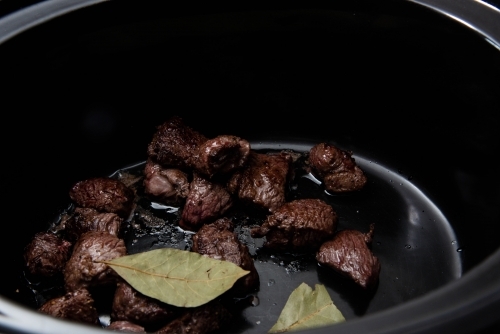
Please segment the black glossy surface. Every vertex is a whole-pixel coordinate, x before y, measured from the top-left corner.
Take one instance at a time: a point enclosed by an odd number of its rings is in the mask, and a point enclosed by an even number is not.
[[[373,246],[390,264],[384,272],[383,295],[376,295],[368,305],[347,306],[350,317],[381,310],[425,293],[472,270],[498,248],[500,186],[494,161],[498,151],[500,63],[498,51],[472,32],[425,9],[398,2],[383,2],[371,6],[359,1],[336,2],[331,10],[311,3],[309,11],[290,6],[287,10],[233,15],[219,15],[209,20],[189,16],[190,11],[179,8],[171,11],[174,21],[165,21],[166,11],[140,10],[127,3],[107,3],[63,17],[1,45],[2,80],[7,83],[2,110],[10,116],[11,131],[3,133],[4,155],[9,158],[4,183],[9,195],[5,234],[17,237],[15,246],[4,244],[3,252],[14,255],[4,260],[11,275],[4,276],[1,294],[18,300],[21,279],[16,276],[22,248],[34,232],[45,228],[57,210],[67,202],[67,190],[73,182],[89,176],[107,174],[122,166],[144,160],[146,146],[155,127],[170,114],[184,114],[187,122],[210,136],[227,130],[252,140],[282,141],[329,140],[355,152],[379,186],[371,189],[370,211],[359,211],[364,220],[389,216],[394,226],[376,233],[380,245]],[[416,188],[402,188],[389,182],[389,177]],[[413,226],[410,207],[414,207],[418,224]],[[415,189],[421,190],[427,197],[424,202]],[[405,249],[406,241],[417,248]],[[359,216],[349,207],[349,216]],[[434,281],[430,275],[442,271]],[[346,306],[349,298],[339,297]],[[11,132],[18,133],[13,142]],[[387,170],[373,169],[382,165]]]

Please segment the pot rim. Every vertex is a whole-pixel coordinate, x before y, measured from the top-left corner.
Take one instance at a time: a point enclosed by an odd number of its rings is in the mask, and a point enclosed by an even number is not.
[[[408,0],[411,2],[419,4],[429,8],[439,13],[459,22],[464,25],[482,35],[485,40],[499,50],[500,50],[500,22],[499,17],[500,13],[500,9],[480,0],[456,0],[452,1],[444,0]]]
[[[336,334],[344,334],[356,332],[378,334],[401,333],[441,333],[445,330],[453,330],[454,334],[469,333],[489,326],[498,321],[497,312],[500,307],[500,249],[499,249],[457,280],[419,297],[392,308],[335,325]],[[461,23],[479,34],[489,43],[500,51],[500,9],[481,1],[469,0],[404,0],[426,7]],[[69,332],[77,334],[105,333],[109,331],[46,316],[0,296],[0,329],[32,334],[65,334]],[[0,19],[0,44],[31,28],[58,17],[83,8],[104,2],[109,0],[46,0],[8,15]],[[330,332],[331,327],[313,329],[308,332],[317,334]]]

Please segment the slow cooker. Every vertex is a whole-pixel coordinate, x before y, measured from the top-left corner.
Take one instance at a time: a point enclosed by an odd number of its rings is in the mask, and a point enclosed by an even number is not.
[[[356,194],[334,195],[321,191],[320,185],[305,177],[298,182],[301,194],[312,193],[328,201],[339,215],[339,229],[356,229],[366,232],[370,222],[376,225],[371,249],[381,262],[380,283],[374,294],[367,297],[347,282],[309,261],[288,255],[260,253],[260,245],[247,238],[262,281],[254,303],[244,309],[229,332],[266,333],[278,317],[290,293],[300,282],[325,285],[333,301],[346,317],[346,322],[304,331],[308,333],[497,333],[500,329],[498,314],[500,307],[500,184],[496,159],[499,152],[500,68],[500,16],[499,3],[468,0],[309,1],[256,3],[245,1],[234,3],[162,3],[150,1],[51,0],[10,5],[3,0],[6,11],[0,19],[0,59],[2,86],[4,169],[4,213],[2,281],[0,289],[0,331],[4,333],[106,333],[106,314],[102,315],[102,329],[48,316],[36,311],[48,290],[26,279],[23,250],[35,233],[49,229],[71,203],[67,191],[78,181],[96,176],[115,175],[142,166],[147,157],[147,146],[157,126],[175,114],[209,138],[228,133],[247,139],[255,150],[291,150],[304,153],[318,142],[329,142],[351,152],[369,179],[366,189]],[[139,238],[141,249],[169,246],[167,238],[156,230]]]

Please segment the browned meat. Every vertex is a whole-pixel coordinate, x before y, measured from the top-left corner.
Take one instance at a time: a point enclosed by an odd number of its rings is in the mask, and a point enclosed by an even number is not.
[[[66,291],[74,291],[81,288],[85,288],[113,283],[117,281],[118,276],[112,268],[105,264],[97,261],[108,261],[126,255],[126,247],[124,241],[116,236],[106,232],[100,231],[90,231],[81,235],[74,247],[73,252],[64,269],[64,278]]]
[[[228,191],[221,185],[211,181],[206,178],[194,173],[187,199],[181,213],[181,218],[178,225],[185,230],[196,231],[205,223],[209,223],[220,217],[232,206],[233,202],[232,198]]]
[[[210,177],[218,173],[225,174],[239,168],[244,166],[250,153],[250,146],[249,142],[236,136],[226,135],[222,135],[212,139],[208,140],[200,146],[196,166],[196,170]]]
[[[272,212],[285,203],[286,199],[286,186],[292,174],[291,169],[293,160],[291,156],[286,154],[265,154],[252,151],[248,160],[248,166],[241,170],[236,171],[230,179],[227,186],[229,191],[237,196],[242,201],[256,206]]]
[[[122,227],[123,218],[114,213],[110,213],[100,212],[91,208],[75,208],[73,215],[65,222],[64,229],[66,238],[74,243],[78,239],[81,234],[90,231],[104,231],[117,236],[120,236],[121,227]]]
[[[171,320],[180,313],[180,309],[176,307],[161,302],[153,298],[144,295],[136,290],[126,282],[118,282],[114,295],[110,317],[112,321],[129,321],[142,326],[149,330],[153,328],[157,329]]]
[[[367,181],[365,174],[357,165],[354,158],[352,157],[352,153],[341,149],[331,144],[325,143],[320,143],[311,148],[308,161],[311,173],[323,182],[326,190],[336,193],[348,192],[358,190],[364,187]]]
[[[87,289],[80,289],[66,293],[64,296],[53,298],[44,303],[39,309],[40,312],[46,314],[59,318],[86,323],[89,324],[100,325],[98,313],[94,305],[94,300]]]
[[[174,116],[159,126],[154,134],[151,142],[149,143],[147,152],[148,157],[159,163],[163,166],[184,169],[190,169],[196,165],[197,153],[200,147],[208,138],[197,131],[186,125],[180,117]]]
[[[239,241],[237,236],[234,232],[234,227],[232,221],[227,218],[222,218],[210,224],[203,225],[199,230],[192,238],[193,243],[192,247],[192,251],[205,255],[215,259],[229,261],[241,267],[243,269],[251,272],[238,280],[232,288],[232,292],[236,295],[244,295],[259,286],[259,276],[247,246],[243,244]]]
[[[369,247],[371,243],[374,229],[374,225],[372,224],[368,233],[364,233],[354,230],[343,230],[336,233],[333,239],[326,241],[320,248],[316,255],[317,262],[332,269],[351,279],[362,287],[368,289],[373,288],[377,284],[381,266],[377,257],[373,255]]]
[[[214,332],[227,326],[232,316],[228,310],[217,301],[213,301],[198,307],[186,309],[184,313],[179,317],[175,319],[154,334],[206,334]]]
[[[35,234],[31,241],[24,249],[24,258],[27,270],[31,275],[42,278],[43,277],[51,277],[61,274],[66,263],[70,256],[72,244],[68,241],[50,232],[40,232]]]
[[[144,328],[144,327],[141,326],[128,321],[112,321],[109,326],[106,327],[106,329],[119,332],[136,333],[147,333]]]
[[[284,204],[272,214],[268,216],[262,225],[251,230],[252,237],[266,237],[265,247],[282,250],[317,250],[323,242],[333,236],[337,226],[338,217],[336,213],[330,205],[319,199],[299,199]]]
[[[178,168],[184,170],[194,170],[207,176],[211,177],[216,174],[224,174],[244,165],[250,151],[250,144],[245,139],[230,135],[222,135],[212,139],[209,139],[197,131],[186,125],[180,117],[174,116],[158,127],[148,147],[147,153],[149,158],[167,168]]]
[[[96,177],[77,182],[70,190],[69,194],[71,199],[80,207],[97,209],[97,211],[104,212],[115,213],[124,218],[128,218],[132,210],[136,193],[119,180],[107,177]]]
[[[164,168],[159,164],[154,162],[149,158],[145,165],[144,174],[144,179],[143,183],[145,188],[145,194],[158,201],[164,204],[171,205],[182,205],[189,192],[189,184],[188,175],[179,169],[173,168]]]

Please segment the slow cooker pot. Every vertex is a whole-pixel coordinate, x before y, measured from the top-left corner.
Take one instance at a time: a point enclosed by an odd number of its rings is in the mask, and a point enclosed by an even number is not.
[[[37,231],[47,230],[70,203],[67,192],[75,182],[94,176],[112,175],[136,167],[146,160],[146,148],[157,126],[173,115],[180,115],[188,125],[209,137],[229,133],[248,139],[254,149],[306,151],[317,142],[330,142],[350,151],[371,180],[362,193],[343,196],[320,193],[339,212],[339,227],[363,230],[370,221],[377,225],[371,251],[381,260],[380,284],[373,296],[365,296],[348,283],[310,263],[296,266],[298,259],[254,256],[262,276],[257,305],[247,307],[234,330],[244,333],[265,333],[277,318],[291,290],[301,282],[324,284],[348,321],[333,326],[311,329],[307,333],[492,333],[499,330],[500,284],[499,215],[500,186],[495,159],[499,152],[500,12],[493,4],[469,0],[355,1],[274,3],[261,5],[245,1],[231,4],[163,4],[133,1],[48,0],[22,8],[0,19],[0,51],[4,124],[4,228],[2,284],[0,290],[0,331],[7,333],[101,333],[102,329],[50,317],[36,312],[42,292],[24,277],[23,249]],[[167,245],[149,236],[140,247]],[[306,189],[319,186],[304,179]]]

